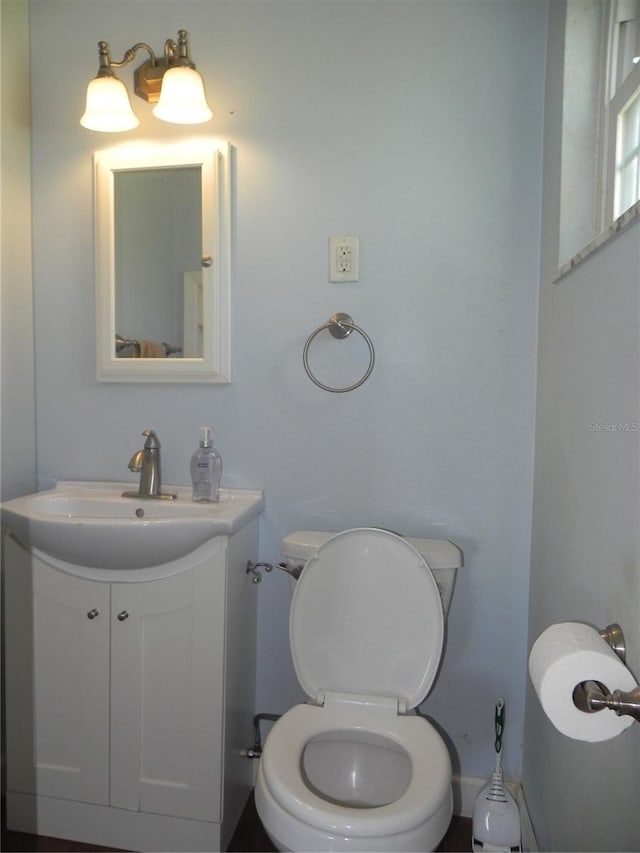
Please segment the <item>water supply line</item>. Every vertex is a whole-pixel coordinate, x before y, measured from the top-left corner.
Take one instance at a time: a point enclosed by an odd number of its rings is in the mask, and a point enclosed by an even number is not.
[[[255,715],[253,719],[254,735],[254,741],[253,748],[246,750],[246,757],[250,759],[260,758],[262,751],[262,745],[260,727],[260,723],[263,721],[276,722],[282,715],[278,714],[260,713]]]

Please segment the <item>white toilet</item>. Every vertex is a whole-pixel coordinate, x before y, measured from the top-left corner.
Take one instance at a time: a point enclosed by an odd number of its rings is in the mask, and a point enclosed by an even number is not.
[[[426,719],[411,711],[427,696],[438,671],[442,651],[444,624],[462,554],[450,541],[431,539],[406,539],[381,529],[359,528],[337,534],[302,532],[284,538],[282,547],[290,570],[305,565],[294,590],[290,616],[290,640],[296,675],[311,701],[293,708],[280,718],[268,735],[260,761],[255,793],[257,811],[273,843],[282,851],[433,851],[448,828],[452,813],[451,759],[440,735]]]

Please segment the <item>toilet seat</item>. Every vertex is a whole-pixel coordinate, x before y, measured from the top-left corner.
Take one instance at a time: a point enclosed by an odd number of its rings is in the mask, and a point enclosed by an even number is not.
[[[297,678],[312,702],[292,708],[271,728],[261,756],[256,787],[256,807],[271,837],[279,850],[387,851],[433,850],[446,831],[452,813],[451,760],[442,738],[428,721],[411,711],[425,698],[435,678],[442,653],[444,621],[441,597],[435,579],[423,556],[403,537],[377,528],[360,528],[341,532],[325,542],[308,561],[296,585],[290,610],[290,642]],[[385,762],[398,768],[387,785],[370,787],[366,781],[376,778],[371,771],[387,748]],[[350,779],[348,754],[357,754]]]
[[[435,679],[442,653],[444,626],[442,603],[436,582],[423,556],[405,539],[391,532],[375,528],[356,528],[337,534],[322,545],[306,565],[296,585],[290,611],[290,642],[295,670],[301,687],[316,702],[323,690],[373,694],[397,697],[401,711],[413,708],[425,698]]]
[[[363,696],[354,701],[330,700],[325,706],[299,705],[287,712],[270,731],[261,760],[261,771],[267,788],[275,800],[295,818],[321,832],[344,837],[381,837],[407,831],[442,812],[446,815],[445,830],[451,813],[451,767],[449,755],[441,737],[426,719],[416,715],[397,715],[392,703],[368,704]],[[389,804],[367,808],[344,806],[325,799],[312,791],[303,777],[303,751],[311,739],[332,731],[377,736],[404,750],[411,761],[410,782],[400,797]]]

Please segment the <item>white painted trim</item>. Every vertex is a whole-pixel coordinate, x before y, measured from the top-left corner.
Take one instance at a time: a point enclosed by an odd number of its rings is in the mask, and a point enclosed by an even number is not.
[[[640,200],[627,210],[608,227],[587,244],[582,250],[561,266],[556,277],[553,282],[557,284],[584,261],[598,250],[602,248],[616,236],[626,231],[628,227],[640,220]]]
[[[473,814],[473,808],[475,800],[481,790],[487,782],[487,778],[467,776],[454,775],[453,780],[454,809],[454,814],[471,818]]]
[[[488,777],[478,777],[462,775],[454,775],[453,780],[454,806],[454,814],[465,817],[472,818],[475,799],[488,781]],[[521,783],[513,780],[505,780],[505,785],[516,800],[520,813],[522,850],[526,853],[537,853],[538,848],[532,823]]]
[[[519,783],[517,784],[516,799],[519,807],[521,826],[521,836],[522,850],[526,853],[530,850],[530,853],[537,853],[538,849],[537,841],[533,825],[527,805],[523,786]]]

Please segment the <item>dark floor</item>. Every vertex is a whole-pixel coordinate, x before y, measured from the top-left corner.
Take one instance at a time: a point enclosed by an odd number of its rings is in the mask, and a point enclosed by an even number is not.
[[[3,818],[2,827],[1,850],[5,853],[76,853],[76,851],[112,851],[115,849],[49,837],[24,834],[6,830]],[[275,850],[264,830],[256,813],[253,797],[251,795],[228,848],[229,853],[270,853]],[[463,853],[471,850],[471,819],[454,816],[448,832],[437,849],[443,853]]]

